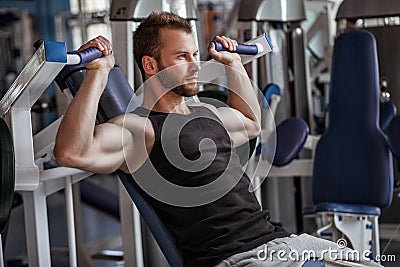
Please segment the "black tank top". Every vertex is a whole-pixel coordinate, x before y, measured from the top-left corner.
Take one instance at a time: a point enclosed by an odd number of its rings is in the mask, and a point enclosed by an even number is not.
[[[270,217],[268,211],[262,211],[260,206],[254,194],[249,191],[250,179],[242,170],[238,156],[234,153],[229,135],[215,114],[206,107],[196,106],[191,108],[191,114],[187,115],[149,111],[143,108],[136,109],[134,113],[143,116],[148,116],[155,131],[155,141],[148,160],[132,175],[135,180],[135,184],[153,206],[160,218],[166,225],[175,237],[178,246],[184,256],[185,266],[212,266],[232,255],[252,249],[276,238],[290,236],[283,228],[272,225],[269,221]]]

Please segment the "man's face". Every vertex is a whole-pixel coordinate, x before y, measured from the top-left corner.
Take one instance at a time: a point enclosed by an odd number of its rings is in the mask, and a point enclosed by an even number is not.
[[[175,93],[182,96],[189,97],[197,94],[198,90],[198,84],[197,84],[199,68],[196,57],[198,52],[193,35],[180,30],[175,30],[165,29],[162,33],[162,47],[160,51],[160,58],[158,62],[158,70],[157,77],[162,85],[167,89],[171,89]]]

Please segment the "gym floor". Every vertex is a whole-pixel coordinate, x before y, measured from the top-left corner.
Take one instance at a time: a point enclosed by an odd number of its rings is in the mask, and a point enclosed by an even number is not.
[[[85,251],[93,251],[95,247],[104,247],[104,242],[111,246],[116,245],[114,248],[116,252],[123,251],[120,245],[120,235],[121,229],[119,221],[113,217],[99,210],[82,203],[81,206],[81,230],[85,247]],[[63,191],[48,196],[47,201],[49,226],[52,266],[57,267],[65,267],[69,266],[68,251],[67,226],[66,221],[65,199]],[[6,267],[18,267],[27,266],[27,251],[25,237],[24,217],[23,204],[12,210],[9,225],[7,241],[4,255],[6,263]],[[122,261],[117,256],[107,258],[98,256],[93,261],[93,266],[101,267],[124,266]],[[98,177],[94,178],[87,178],[100,185],[117,192],[118,188],[116,182],[112,180],[112,177]]]

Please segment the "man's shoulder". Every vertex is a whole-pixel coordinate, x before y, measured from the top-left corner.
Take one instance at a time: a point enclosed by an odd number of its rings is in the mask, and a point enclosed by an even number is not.
[[[208,103],[200,102],[194,102],[196,103],[192,103],[188,105],[189,107],[200,108],[206,108],[212,112],[214,113],[218,112],[217,108],[213,105]]]
[[[134,113],[126,113],[117,116],[109,120],[107,123],[110,123],[118,125],[123,127],[127,125],[128,124],[133,124],[131,123],[138,124],[142,124],[146,122],[147,120],[147,118]]]
[[[226,114],[228,110],[229,112],[227,113],[230,113],[232,109],[231,107],[225,104],[224,105],[216,106],[212,104],[208,103],[201,102],[197,102],[189,105],[192,107],[200,107],[205,108],[208,110],[220,119],[223,114]]]

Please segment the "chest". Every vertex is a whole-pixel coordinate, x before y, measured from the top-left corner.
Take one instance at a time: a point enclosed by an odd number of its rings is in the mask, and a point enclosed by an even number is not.
[[[159,129],[159,141],[163,148],[162,150],[172,152],[169,154],[179,153],[183,154],[185,158],[194,159],[198,158],[202,154],[216,155],[225,151],[230,151],[232,147],[230,138],[226,130],[220,121],[215,118],[203,116],[192,117],[172,116],[164,121]]]

